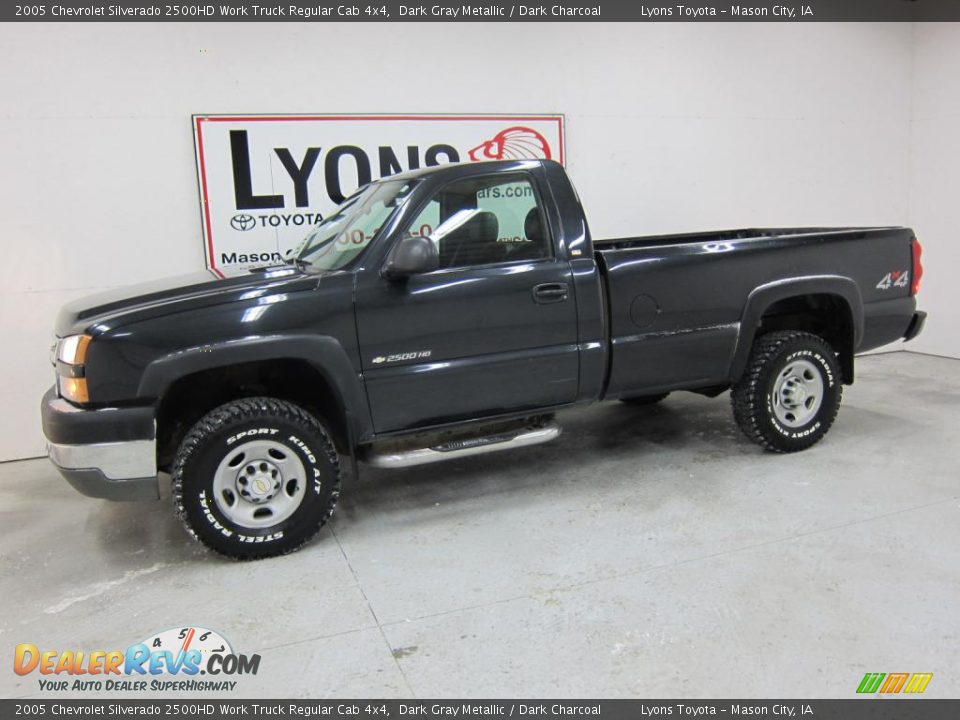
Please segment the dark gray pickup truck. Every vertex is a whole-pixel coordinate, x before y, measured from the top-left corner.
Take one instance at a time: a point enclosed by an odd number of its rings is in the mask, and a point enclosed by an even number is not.
[[[920,247],[911,230],[899,227],[744,230],[598,241],[592,238],[577,195],[561,166],[550,161],[506,161],[443,166],[386,178],[362,188],[313,230],[285,264],[215,280],[207,275],[179,278],[88,298],[64,307],[57,321],[56,384],[43,398],[43,424],[51,458],[69,483],[87,495],[112,499],[157,498],[159,472],[171,473],[176,510],[188,530],[205,545],[229,557],[254,558],[289,552],[305,544],[331,515],[340,492],[340,458],[381,467],[400,467],[551,441],[561,432],[553,416],[569,406],[601,400],[652,403],[679,389],[715,396],[730,388],[734,418],[748,438],[771,451],[805,450],[825,436],[839,408],[842,386],[854,380],[854,354],[920,333],[925,316],[914,303],[921,275]]]

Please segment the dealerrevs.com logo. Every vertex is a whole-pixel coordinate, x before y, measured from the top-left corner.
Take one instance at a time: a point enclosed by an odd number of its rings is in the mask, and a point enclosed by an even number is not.
[[[215,274],[284,262],[287,251],[299,245],[303,237],[361,185],[412,170],[446,164],[502,160],[565,160],[564,116],[560,115],[199,115],[193,117],[207,267]]]
[[[191,626],[169,629],[151,636],[122,650],[53,650],[41,648],[31,643],[23,643],[16,646],[14,654],[14,673],[23,676],[37,675],[38,689],[42,692],[86,691],[101,692],[179,692],[188,691],[211,692],[232,692],[239,682],[233,677],[258,674],[261,658],[258,654],[247,655],[235,653],[227,640],[217,632],[204,628]]]

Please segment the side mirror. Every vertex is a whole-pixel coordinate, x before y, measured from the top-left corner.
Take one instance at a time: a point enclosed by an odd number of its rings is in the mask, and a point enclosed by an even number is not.
[[[386,278],[397,279],[407,277],[411,275],[435,271],[439,266],[439,255],[436,246],[429,238],[418,235],[405,237],[397,243],[386,259],[381,272]]]

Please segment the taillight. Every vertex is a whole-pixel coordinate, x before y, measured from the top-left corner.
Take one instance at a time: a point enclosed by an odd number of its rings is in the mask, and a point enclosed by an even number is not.
[[[916,238],[913,238],[911,243],[912,251],[912,274],[911,295],[917,295],[920,288],[920,284],[923,274],[923,268],[921,260],[922,250],[920,243]]]

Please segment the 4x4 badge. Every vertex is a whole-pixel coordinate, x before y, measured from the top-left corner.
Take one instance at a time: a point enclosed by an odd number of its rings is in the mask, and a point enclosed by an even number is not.
[[[886,274],[875,287],[881,290],[887,290],[893,287],[907,287],[908,283],[909,271],[894,271]]]

